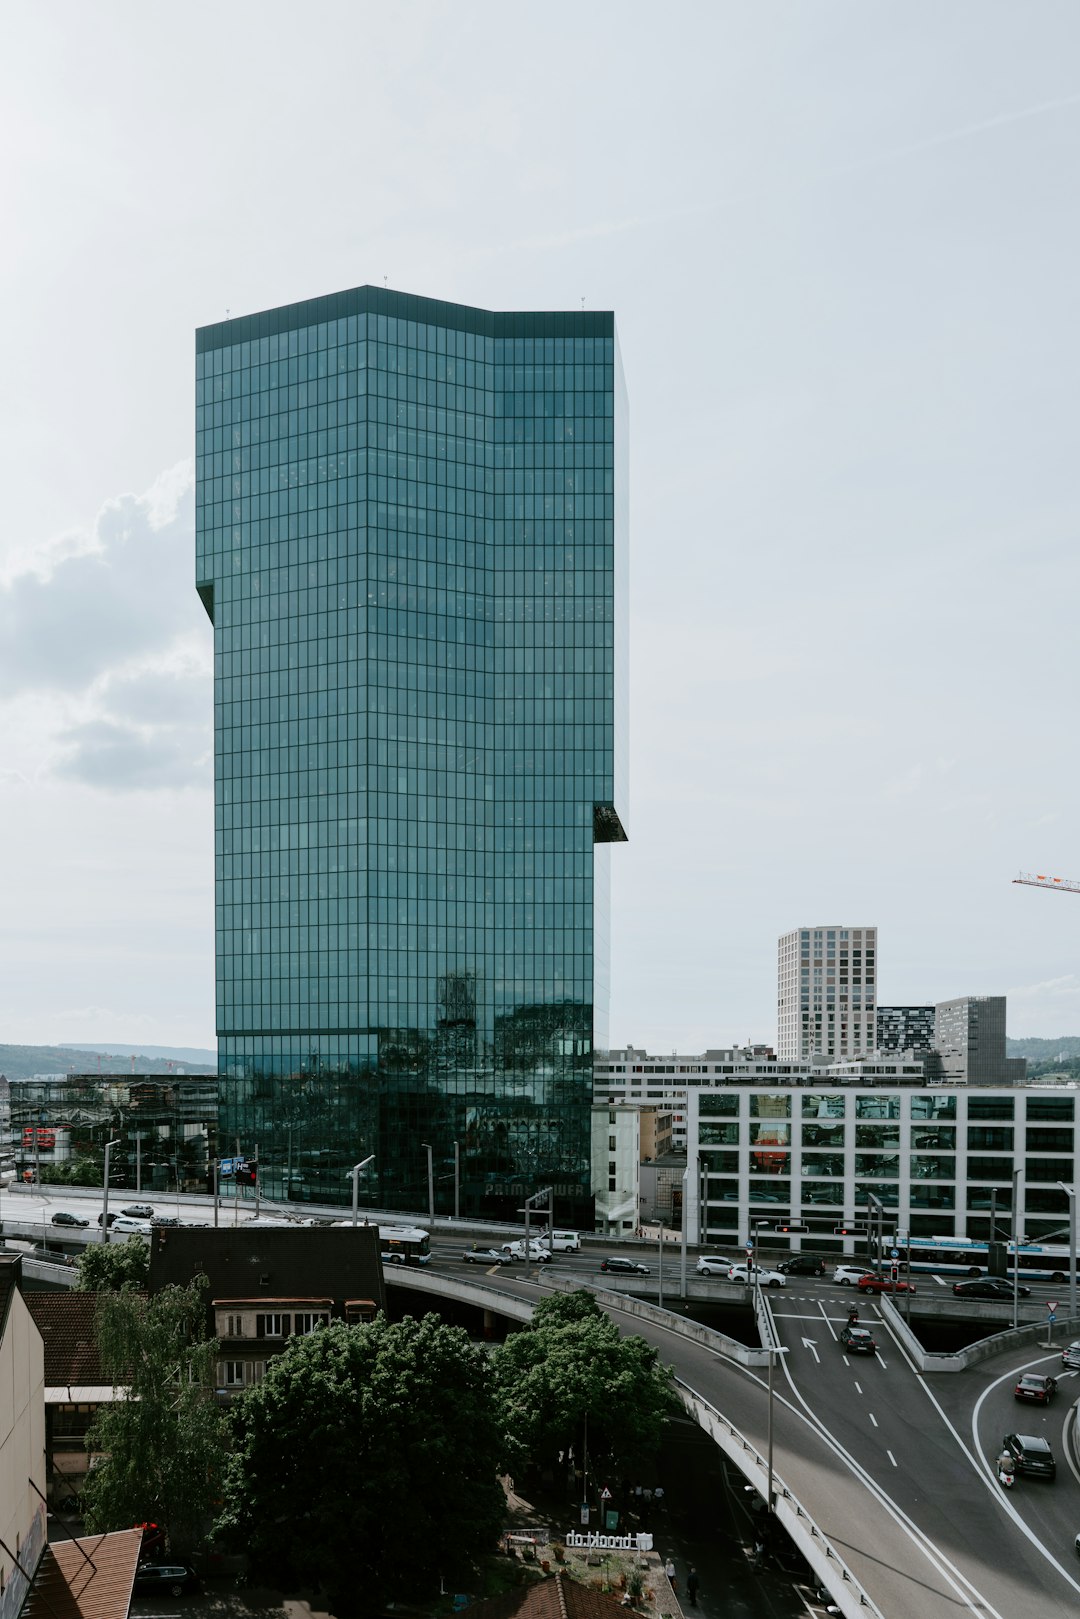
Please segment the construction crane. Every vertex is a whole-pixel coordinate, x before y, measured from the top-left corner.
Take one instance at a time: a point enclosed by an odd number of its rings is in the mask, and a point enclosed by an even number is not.
[[[1012,880],[1014,884],[1020,884],[1061,891],[1080,893],[1080,882],[1072,881],[1067,879],[1040,874],[1022,873]]]

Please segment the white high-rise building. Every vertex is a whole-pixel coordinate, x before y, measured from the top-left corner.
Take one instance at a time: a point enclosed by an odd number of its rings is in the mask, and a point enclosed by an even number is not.
[[[778,1058],[783,1062],[820,1056],[838,1059],[860,1058],[874,1052],[876,1040],[877,927],[823,926],[792,930],[778,939]]]

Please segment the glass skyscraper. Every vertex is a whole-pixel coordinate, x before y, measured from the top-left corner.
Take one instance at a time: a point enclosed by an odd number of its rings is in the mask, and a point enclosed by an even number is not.
[[[347,1170],[373,1153],[360,1200],[386,1208],[427,1208],[429,1154],[437,1209],[506,1215],[542,1187],[554,1186],[558,1221],[588,1222],[592,1044],[606,1045],[608,843],[626,839],[626,401],[611,313],[496,313],[365,287],[205,327],[197,333],[197,588],[214,625],[217,1014],[223,1141],[255,1157],[267,1190],[336,1203],[351,1196]]]

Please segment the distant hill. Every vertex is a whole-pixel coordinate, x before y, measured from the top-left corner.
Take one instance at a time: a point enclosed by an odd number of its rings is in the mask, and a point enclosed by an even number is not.
[[[62,1043],[60,1048],[97,1054],[123,1055],[128,1058],[132,1056],[163,1059],[190,1064],[216,1066],[217,1058],[215,1051],[207,1048],[194,1048],[148,1045],[117,1044],[74,1043]]]
[[[211,1052],[200,1053],[204,1060],[198,1063],[179,1056],[152,1055],[129,1046],[111,1050],[104,1047],[75,1047],[68,1045],[17,1045],[0,1043],[0,1074],[12,1081],[27,1079],[39,1074],[96,1073],[166,1075],[180,1067],[188,1074],[212,1074],[216,1072],[216,1062]],[[159,1052],[164,1048],[150,1048]]]
[[[1044,1062],[1072,1058],[1080,1058],[1080,1036],[1064,1036],[1056,1038],[1006,1039],[1006,1055],[1012,1057],[1024,1057],[1033,1062]]]

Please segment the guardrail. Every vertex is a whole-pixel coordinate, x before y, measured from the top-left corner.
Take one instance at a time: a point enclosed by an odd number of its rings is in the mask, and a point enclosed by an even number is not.
[[[774,1471],[772,1477],[775,1517],[780,1521],[822,1585],[826,1588],[846,1619],[861,1619],[868,1613],[883,1619],[881,1612],[811,1516]],[[764,1499],[768,1491],[768,1468],[766,1460],[736,1427],[690,1385],[677,1378],[675,1384],[684,1408],[730,1459],[756,1486]]]
[[[948,1352],[929,1351],[925,1349],[889,1296],[882,1293],[877,1300],[884,1318],[920,1372],[956,1373],[1008,1349],[1047,1342],[1048,1324],[1045,1319],[1041,1323],[1006,1329],[956,1351]],[[1080,1336],[1080,1317],[1069,1320],[1057,1320],[1052,1330],[1061,1332],[1061,1343],[1067,1343],[1072,1336]]]

